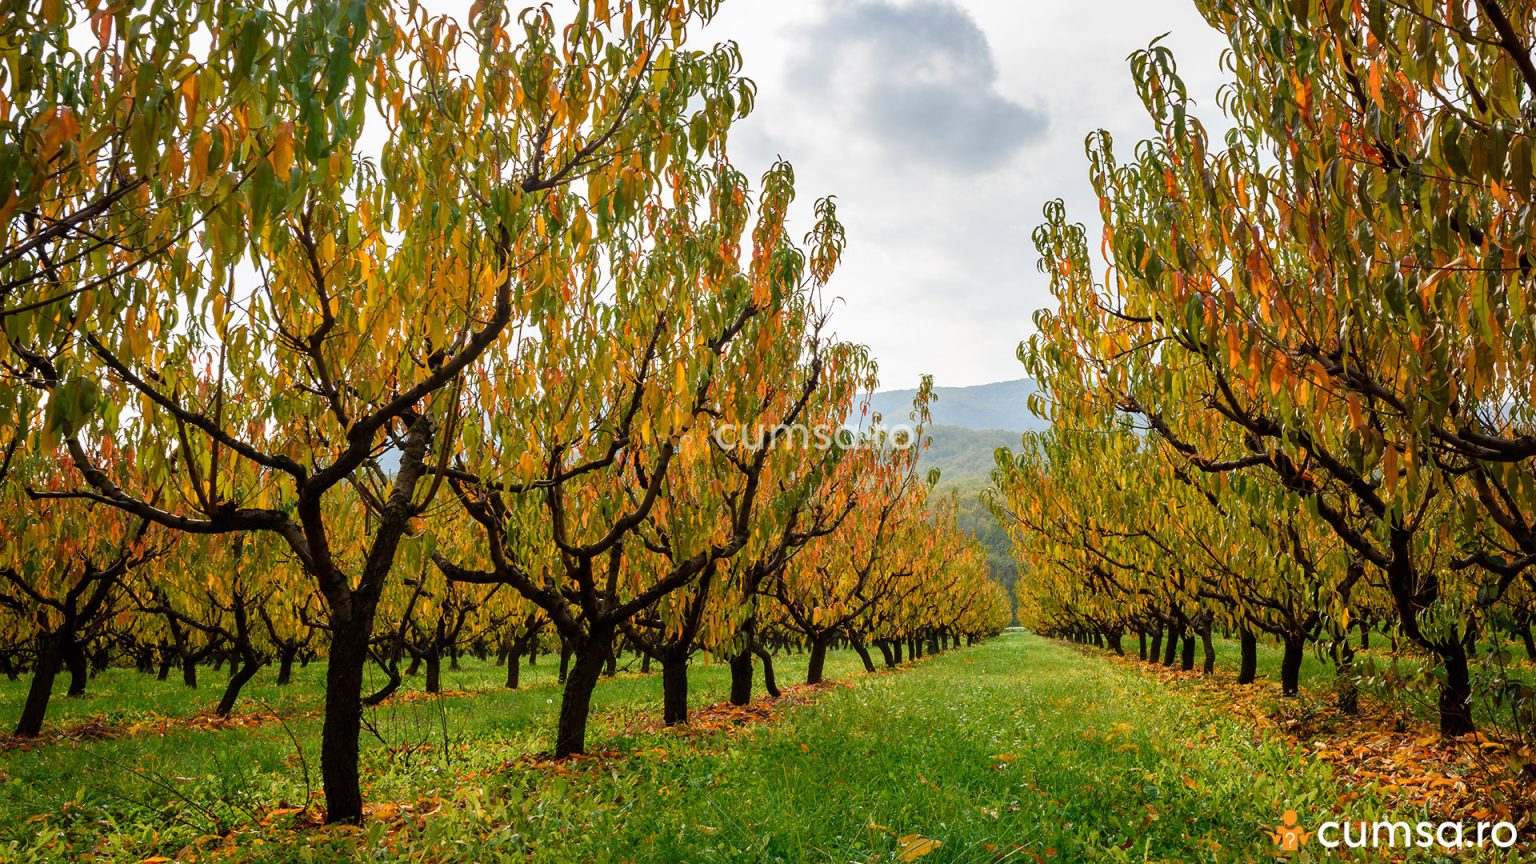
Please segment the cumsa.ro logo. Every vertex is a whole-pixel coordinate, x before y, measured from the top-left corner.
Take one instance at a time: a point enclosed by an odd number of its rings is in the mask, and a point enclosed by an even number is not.
[[[1518,842],[1518,828],[1506,821],[1466,823],[1451,821],[1437,823],[1426,821],[1412,823],[1405,821],[1381,820],[1373,822],[1363,820],[1323,822],[1314,833],[1301,827],[1295,810],[1287,810],[1283,815],[1281,824],[1268,832],[1279,852],[1295,852],[1315,836],[1318,845],[1328,849],[1346,848],[1420,848],[1469,849],[1490,846],[1501,849],[1510,848]]]
[[[1287,810],[1283,815],[1282,820],[1283,824],[1271,832],[1271,836],[1278,847],[1280,851],[1295,851],[1308,840],[1309,836],[1305,830],[1298,825],[1298,818],[1295,810]]]

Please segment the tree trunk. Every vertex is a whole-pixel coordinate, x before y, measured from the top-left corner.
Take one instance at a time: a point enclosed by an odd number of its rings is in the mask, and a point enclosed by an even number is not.
[[[504,686],[508,689],[517,689],[519,685],[521,658],[521,652],[514,648],[507,653],[506,662],[506,672]]]
[[[63,650],[64,663],[69,673],[69,684],[66,696],[71,697],[84,696],[89,673],[87,659],[83,650],[71,640]]]
[[[1475,732],[1471,703],[1472,692],[1466,651],[1463,645],[1457,643],[1447,649],[1442,649],[1441,655],[1447,674],[1442,682],[1439,703],[1440,730],[1443,736],[1453,737]]]
[[[1533,661],[1536,661],[1536,638],[1533,638],[1533,632],[1532,625],[1529,621],[1520,623],[1518,631],[1528,658]]]
[[[15,732],[16,737],[33,738],[40,733],[56,676],[64,664],[57,637],[49,637],[41,644],[33,677]]]
[[[1124,652],[1121,634],[1117,630],[1108,634],[1107,639],[1108,647],[1117,655],[1124,656]]]
[[[812,642],[807,673],[806,684],[813,685],[821,683],[823,679],[824,667],[828,644],[828,640],[824,637],[816,639]]]
[[[423,656],[426,669],[425,684],[425,692],[433,694],[441,693],[441,653],[437,647],[433,646]]]
[[[279,650],[279,665],[276,683],[280,686],[288,685],[291,681],[293,664],[298,652],[297,646],[285,645]]]
[[[1162,649],[1163,629],[1158,627],[1153,633],[1149,651],[1146,659],[1155,664],[1158,660]]]
[[[1193,671],[1195,658],[1195,631],[1187,627],[1184,632],[1180,657],[1180,668],[1184,671]]]
[[[584,643],[576,652],[564,678],[564,688],[557,729],[554,757],[562,758],[585,751],[585,734],[590,711],[591,698],[611,651],[614,629],[593,628]]]
[[[773,655],[764,647],[759,645],[754,648],[754,652],[762,662],[764,677],[764,687],[769,696],[776,699],[780,696],[781,692],[777,686],[773,663]]]
[[[730,668],[731,680],[729,700],[732,705],[741,706],[749,704],[752,695],[753,673],[752,654],[750,648],[744,648],[741,652],[730,658]]]
[[[687,723],[688,716],[688,686],[687,675],[688,663],[686,655],[680,657],[668,655],[662,658],[663,714],[664,723],[669,726]]]
[[[1367,620],[1363,619],[1359,622],[1360,640],[1360,649],[1368,649],[1370,646],[1370,641],[1371,625]],[[1532,654],[1532,659],[1536,659],[1536,654]]]
[[[865,645],[861,639],[855,639],[850,640],[854,649],[860,658],[867,672],[871,673],[876,671],[876,667]]]
[[[321,744],[321,769],[327,812],[326,823],[360,823],[363,813],[359,777],[359,741],[362,713],[362,689],[370,627],[350,621],[336,621],[326,669],[326,699],[324,708]]]
[[[234,675],[230,677],[216,710],[217,715],[221,717],[227,717],[231,714],[243,686],[257,673],[261,664],[257,658],[251,657],[245,659],[238,667]],[[236,664],[231,660],[231,667],[236,669]]]
[[[1284,639],[1284,646],[1281,670],[1282,695],[1288,697],[1296,697],[1299,693],[1299,675],[1305,652],[1305,639],[1299,636],[1287,635]]]
[[[185,686],[196,689],[198,685],[197,678],[197,658],[193,655],[189,654],[182,657],[182,675]]]
[[[903,661],[903,652],[904,642],[900,638],[891,640],[891,648],[895,665],[900,665]]]
[[[1256,677],[1257,651],[1257,638],[1250,628],[1244,627],[1239,633],[1240,645],[1240,665],[1238,679],[1238,684],[1252,684]]]
[[[572,651],[571,647],[567,641],[562,639],[561,655],[560,664],[558,675],[558,682],[564,685],[567,681],[572,658]]]
[[[1138,630],[1139,654],[1139,659],[1144,662],[1147,658],[1148,652],[1148,641],[1146,631]]]
[[[875,644],[882,654],[883,660],[886,668],[894,668],[896,665],[888,640],[881,639],[876,641]]]
[[[1168,629],[1162,664],[1166,667],[1173,667],[1178,651],[1181,632],[1182,629],[1171,625]]]
[[[1201,639],[1203,650],[1203,665],[1202,670],[1205,675],[1213,675],[1215,666],[1216,656],[1211,623],[1206,623],[1199,630],[1199,635]]]

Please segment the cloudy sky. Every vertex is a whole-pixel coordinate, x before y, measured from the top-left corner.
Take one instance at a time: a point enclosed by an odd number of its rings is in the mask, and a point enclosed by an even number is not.
[[[844,301],[834,314],[839,336],[868,344],[880,362],[882,388],[914,386],[920,374],[932,373],[939,385],[966,385],[1023,377],[1014,349],[1031,331],[1031,314],[1051,301],[1029,237],[1046,200],[1064,198],[1071,219],[1097,222],[1082,143],[1088,132],[1107,128],[1125,148],[1149,131],[1130,79],[1126,56],[1166,31],[1201,116],[1215,120],[1221,41],[1185,0],[1095,0],[1091,3],[1050,0],[729,0],[707,35],[740,43],[748,75],[759,84],[757,111],[732,134],[737,166],[755,174],[780,155],[794,164],[802,201],[835,193],[850,243],[831,290]]]

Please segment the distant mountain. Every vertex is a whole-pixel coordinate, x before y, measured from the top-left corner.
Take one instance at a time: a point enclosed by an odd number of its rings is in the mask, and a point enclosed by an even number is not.
[[[941,472],[941,483],[948,485],[953,481],[988,477],[995,464],[994,453],[1000,447],[1007,447],[1015,451],[1019,449],[1021,433],[998,430],[978,430],[948,425],[936,425],[930,431],[932,442],[930,447],[920,455],[922,469],[939,468]]]
[[[1016,434],[1028,431],[1043,431],[1049,424],[1033,415],[1028,408],[1028,398],[1037,391],[1034,382],[1028,378],[966,387],[934,387],[934,402],[929,406],[935,426],[962,427],[973,430],[999,430]],[[881,413],[887,427],[904,422],[910,411],[916,389],[901,389],[875,392],[871,400],[872,410]]]
[[[939,495],[956,495],[960,528],[978,539],[985,548],[992,578],[1009,590],[1010,602],[1017,603],[1012,593],[1019,574],[1007,534],[984,502],[997,449],[1004,446],[1017,452],[1023,432],[1045,431],[1049,424],[1029,411],[1028,400],[1037,390],[1032,380],[1022,379],[968,387],[935,387],[935,398],[930,407],[934,425],[930,430],[932,445],[921,455],[920,467],[940,469]],[[887,428],[905,422],[910,411],[915,389],[876,392],[871,399],[872,410],[880,413]]]

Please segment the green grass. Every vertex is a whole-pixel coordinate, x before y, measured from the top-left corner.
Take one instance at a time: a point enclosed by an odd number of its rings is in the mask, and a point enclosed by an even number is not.
[[[503,691],[497,668],[471,661],[461,673],[445,672],[445,687],[486,691],[473,697],[398,702],[375,710],[363,749],[368,800],[416,805],[404,821],[373,821],[362,829],[293,829],[287,816],[263,825],[254,821],[264,810],[305,799],[305,760],[314,775],[319,722],[311,717],[224,732],[178,728],[168,734],[54,744],[0,755],[0,860],[135,861],[150,855],[185,856],[227,841],[204,836],[232,830],[228,859],[253,862],[362,861],[867,862],[899,860],[904,836],[943,842],[921,861],[1219,861],[1274,860],[1273,843],[1261,832],[1289,808],[1308,818],[1375,817],[1369,794],[1343,808],[1328,767],[1132,668],[1037,637],[1011,633],[977,647],[947,653],[897,673],[865,675],[850,653],[829,657],[829,677],[849,682],[748,731],[687,734],[642,728],[660,707],[659,677],[627,674],[599,686],[589,747],[618,754],[554,769],[523,757],[547,749],[559,694],[543,661],[525,690]],[[187,713],[213,701],[213,676],[197,695],[114,671],[92,682],[98,695],[60,702],[58,715]],[[700,664],[691,677],[694,704],[719,701],[728,681],[724,666]],[[313,664],[290,688],[295,709],[315,702],[321,668]],[[790,656],[780,662],[781,683],[803,676],[804,659]],[[6,685],[1,705],[14,710],[18,685]],[[271,703],[277,688],[262,682],[254,691]]]

